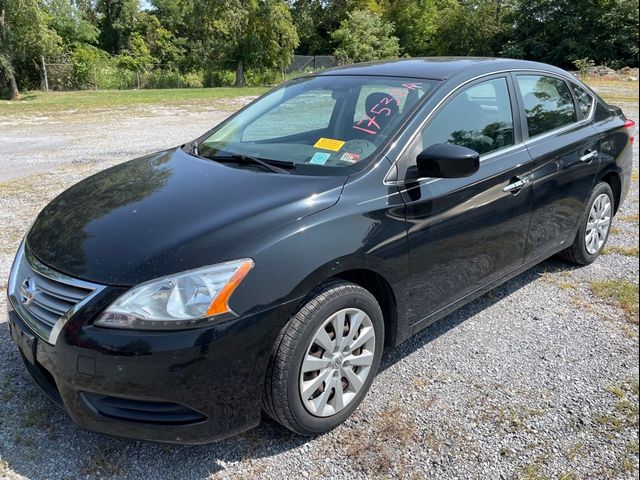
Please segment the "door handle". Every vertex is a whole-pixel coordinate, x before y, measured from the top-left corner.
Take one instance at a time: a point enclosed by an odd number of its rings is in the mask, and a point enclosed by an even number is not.
[[[587,162],[598,156],[599,151],[595,150],[590,151],[588,150],[584,155],[580,157],[580,161],[583,162]]]
[[[504,192],[509,192],[513,194],[517,194],[529,181],[529,178],[525,177],[524,178],[514,177],[511,182],[506,186],[503,189]]]

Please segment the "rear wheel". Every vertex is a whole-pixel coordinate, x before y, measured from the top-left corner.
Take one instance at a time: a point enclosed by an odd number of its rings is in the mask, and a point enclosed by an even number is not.
[[[593,262],[599,256],[607,242],[610,233],[614,210],[614,200],[613,193],[609,185],[603,181],[596,185],[591,194],[579,229],[573,244],[568,248],[560,253],[560,257],[567,261],[581,265],[587,265]]]
[[[309,301],[299,309],[282,331],[272,357],[267,374],[264,402],[265,409],[272,418],[294,432],[304,435],[314,435],[333,429],[351,415],[367,393],[379,365],[384,341],[384,327],[381,309],[372,294],[360,286],[344,281],[336,281],[321,287],[313,293]]]

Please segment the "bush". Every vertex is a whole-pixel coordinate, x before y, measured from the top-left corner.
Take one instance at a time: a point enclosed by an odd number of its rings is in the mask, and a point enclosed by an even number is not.
[[[72,74],[71,78],[60,78],[61,83],[70,83],[73,88],[81,89],[94,88],[96,83],[96,71],[111,60],[104,51],[89,45],[84,45],[76,48],[71,54]]]
[[[178,88],[183,86],[179,72],[170,70],[156,70],[158,71],[147,72],[142,75],[141,86],[143,88],[151,88],[155,89],[170,88]]]
[[[203,81],[203,85],[206,87],[226,87],[233,86],[235,82],[235,72],[227,70],[208,70],[204,72]]]
[[[282,81],[282,74],[279,70],[265,69],[252,69],[245,72],[245,81],[248,86],[266,86],[278,84]]]
[[[250,69],[245,71],[245,84],[248,86],[266,86],[278,84],[282,81],[282,73],[276,69]],[[205,71],[203,78],[203,85],[206,87],[227,87],[234,86],[236,79],[235,71],[229,70],[212,70]]]
[[[585,78],[588,77],[589,72],[591,68],[595,67],[595,62],[588,58],[580,58],[582,59],[577,59],[572,62],[577,69],[581,78]]]
[[[181,76],[181,86],[188,88],[202,88],[204,84],[203,73],[201,72],[191,72]]]
[[[96,69],[96,88],[105,90],[126,89],[135,88],[137,85],[135,72],[122,69],[117,67],[113,61],[111,61],[103,64]]]
[[[285,76],[284,80],[287,81],[292,80],[297,78],[324,70],[324,68],[314,69],[310,67],[306,67],[305,69],[291,72],[285,74]]]

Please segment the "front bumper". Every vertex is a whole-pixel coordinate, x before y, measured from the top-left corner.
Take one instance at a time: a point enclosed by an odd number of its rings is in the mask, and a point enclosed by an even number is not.
[[[89,430],[138,439],[166,442],[192,444],[205,443],[234,435],[259,424],[265,373],[273,345],[290,312],[290,303],[260,313],[203,328],[178,332],[132,332],[100,328],[70,320],[53,345],[39,339],[8,302],[9,325],[13,339],[18,345],[28,369],[36,382],[50,398],[64,408],[78,425]]]

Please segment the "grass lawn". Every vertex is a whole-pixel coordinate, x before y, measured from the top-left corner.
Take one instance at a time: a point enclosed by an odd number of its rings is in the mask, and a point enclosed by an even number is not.
[[[0,115],[7,113],[35,113],[74,109],[87,109],[146,104],[167,105],[174,104],[178,105],[214,103],[219,100],[243,96],[252,96],[259,95],[267,91],[269,87],[248,87],[246,88],[208,88],[129,90],[116,90],[57,92],[51,92],[47,93],[39,91],[26,92],[22,94],[19,100],[15,101],[0,100]]]
[[[626,102],[637,103],[639,98],[638,87],[638,82],[633,82],[617,80],[606,80],[593,78],[587,80],[585,83],[596,90],[606,101],[614,105]]]
[[[229,99],[241,96],[252,96],[259,95],[267,91],[270,87],[248,87],[246,88],[208,88],[129,90],[103,90],[95,91],[91,90],[66,92],[49,92],[33,91],[23,93],[18,101],[12,101],[0,100],[0,114],[33,114],[78,109],[103,108],[136,105],[180,105],[197,104],[202,105],[213,104],[220,100]],[[629,82],[610,80],[590,79],[586,82],[599,90],[604,98],[613,103],[638,101],[638,82]]]

